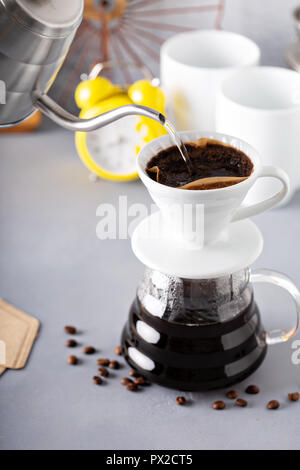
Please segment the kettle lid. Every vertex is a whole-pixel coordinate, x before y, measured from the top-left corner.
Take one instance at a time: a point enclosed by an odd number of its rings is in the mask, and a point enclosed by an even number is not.
[[[84,5],[84,0],[1,0],[3,5],[7,11],[17,22],[36,33],[52,37],[63,37],[67,35],[77,28],[82,20]]]

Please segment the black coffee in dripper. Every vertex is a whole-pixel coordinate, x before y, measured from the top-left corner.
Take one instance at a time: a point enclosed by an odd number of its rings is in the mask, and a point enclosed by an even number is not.
[[[245,178],[249,177],[253,170],[253,165],[249,157],[243,152],[236,148],[218,141],[205,138],[192,142],[184,144],[192,163],[192,174],[189,170],[185,162],[181,157],[176,146],[172,146],[166,149],[161,151],[148,162],[146,169],[148,176],[152,179],[164,185],[172,187],[180,187],[197,180],[215,177],[230,177]],[[234,181],[234,180],[226,182],[218,180],[213,180],[204,185],[201,189],[215,189],[220,188],[240,182],[241,180]]]

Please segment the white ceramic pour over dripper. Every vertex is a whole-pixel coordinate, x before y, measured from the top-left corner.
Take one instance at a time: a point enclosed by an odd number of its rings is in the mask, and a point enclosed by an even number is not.
[[[287,194],[289,189],[289,180],[284,171],[279,168],[272,166],[263,167],[257,151],[245,142],[239,139],[225,135],[211,132],[205,133],[194,131],[179,133],[183,142],[189,142],[201,138],[213,139],[232,146],[244,152],[251,160],[253,164],[253,170],[249,178],[238,184],[219,189],[203,190],[190,190],[174,188],[160,184],[149,177],[146,172],[146,167],[151,158],[160,151],[170,146],[169,136],[160,137],[144,147],[137,159],[137,167],[139,175],[150,195],[161,211],[162,219],[162,236],[173,242],[177,242],[189,248],[198,250],[227,236],[230,223],[251,217],[267,210],[279,204]],[[242,202],[258,177],[272,177],[280,180],[283,188],[273,196],[261,202],[248,206],[242,206]]]
[[[212,190],[186,190],[168,187],[154,181],[147,175],[145,168],[150,159],[160,151],[170,146],[169,136],[163,136],[146,145],[139,155],[137,161],[137,166],[140,177],[159,210],[142,221],[135,230],[132,237],[132,249],[136,256],[144,265],[164,273],[184,278],[195,279],[208,279],[232,273],[251,265],[259,256],[263,247],[263,238],[255,224],[247,218],[264,211],[278,204],[288,194],[289,182],[287,175],[277,167],[262,167],[258,153],[248,144],[236,138],[221,134],[209,132],[190,131],[179,134],[185,143],[201,138],[217,140],[235,147],[246,153],[253,163],[254,168],[250,178],[233,186]],[[243,207],[242,201],[259,176],[271,176],[279,179],[282,183],[282,189],[272,197],[255,205]],[[184,210],[184,205],[188,206],[188,211]]]

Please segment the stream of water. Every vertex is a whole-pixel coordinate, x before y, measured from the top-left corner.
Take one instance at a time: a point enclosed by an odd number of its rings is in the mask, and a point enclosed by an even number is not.
[[[177,147],[181,155],[187,166],[189,173],[192,174],[193,172],[193,164],[185,146],[182,140],[179,135],[175,130],[172,124],[166,119],[163,124],[163,125],[167,131],[172,141]]]

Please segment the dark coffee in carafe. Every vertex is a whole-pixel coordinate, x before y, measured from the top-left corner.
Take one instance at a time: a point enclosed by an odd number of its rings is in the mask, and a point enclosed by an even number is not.
[[[258,309],[253,299],[253,293],[248,281],[248,270],[215,279],[191,280],[169,276],[147,269],[143,280],[139,287],[136,298],[131,308],[129,318],[123,332],[122,342],[126,358],[130,365],[151,380],[173,388],[185,390],[205,390],[222,387],[244,379],[258,367],[264,358],[266,351],[266,345]]]

